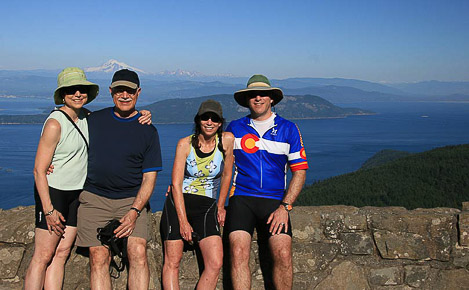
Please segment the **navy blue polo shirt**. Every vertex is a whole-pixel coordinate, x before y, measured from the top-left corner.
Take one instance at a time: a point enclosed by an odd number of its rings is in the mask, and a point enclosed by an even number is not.
[[[120,118],[114,114],[113,108],[107,108],[91,113],[88,119],[89,141],[88,164],[87,178],[84,186],[85,190],[98,195],[114,199],[118,199],[136,196],[141,185],[143,173],[162,170],[162,159],[158,133],[156,128],[152,125],[142,125],[137,121],[141,114],[126,119]]]

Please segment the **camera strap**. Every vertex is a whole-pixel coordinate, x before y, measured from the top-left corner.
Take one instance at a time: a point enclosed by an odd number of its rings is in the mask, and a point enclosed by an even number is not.
[[[128,261],[127,246],[128,238],[117,238],[113,231],[121,224],[118,219],[114,219],[109,221],[103,228],[97,228],[98,233],[97,238],[101,241],[102,245],[108,248],[111,260],[109,268],[110,276],[116,279],[119,278],[121,272],[125,269],[126,265],[128,266]]]
[[[124,270],[126,265],[128,265],[127,248],[127,243],[128,239],[123,237],[122,242],[122,249],[119,249],[119,247],[114,239],[113,238],[110,242],[109,248],[111,256],[110,269],[109,269],[111,277],[115,278],[116,279],[120,277],[120,273]],[[120,266],[116,261],[115,256],[118,256],[120,259]],[[113,271],[114,268],[116,272],[114,275],[114,270]]]

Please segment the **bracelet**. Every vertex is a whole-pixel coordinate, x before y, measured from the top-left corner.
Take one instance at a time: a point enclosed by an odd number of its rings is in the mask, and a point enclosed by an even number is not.
[[[133,210],[137,212],[137,217],[140,217],[141,212],[142,211],[138,209],[135,207],[131,207],[130,210]]]
[[[45,212],[45,216],[49,216],[52,215],[55,210],[54,207],[53,209],[46,213]]]

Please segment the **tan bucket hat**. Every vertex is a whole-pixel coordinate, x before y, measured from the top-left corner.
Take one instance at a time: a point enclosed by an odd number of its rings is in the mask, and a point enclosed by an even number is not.
[[[57,80],[57,87],[54,93],[54,101],[56,105],[64,104],[60,92],[62,88],[74,86],[79,85],[88,86],[89,88],[88,95],[87,104],[94,100],[99,93],[99,87],[98,85],[88,81],[84,72],[82,69],[75,67],[67,67],[59,73]]]
[[[248,100],[252,93],[258,91],[256,92],[262,91],[265,95],[265,91],[269,91],[269,95],[273,101],[273,106],[280,102],[283,98],[283,93],[281,89],[273,87],[271,87],[270,81],[264,75],[256,74],[251,77],[248,81],[246,89],[240,90],[234,93],[234,98],[238,104],[244,107],[248,107]]]

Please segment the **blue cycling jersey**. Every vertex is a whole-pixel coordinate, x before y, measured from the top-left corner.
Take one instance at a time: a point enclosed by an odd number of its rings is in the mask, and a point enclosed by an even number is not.
[[[237,195],[251,196],[281,200],[284,196],[286,188],[286,174],[288,167],[293,171],[304,169],[308,169],[308,166],[302,138],[298,127],[293,123],[277,115],[274,119],[273,125],[265,132],[263,136],[260,136],[252,122],[248,116],[232,121],[225,130],[233,133],[235,137],[234,151],[235,163],[235,174],[230,196]]]

